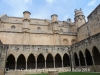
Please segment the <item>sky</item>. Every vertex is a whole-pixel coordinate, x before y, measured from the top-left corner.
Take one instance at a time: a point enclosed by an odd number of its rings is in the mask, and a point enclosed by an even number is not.
[[[79,10],[81,8],[83,13],[87,19],[87,16],[100,4],[100,0],[0,0],[0,15],[7,14],[9,16],[19,17],[23,17],[23,12],[25,11],[29,11],[31,14],[31,18],[44,19],[51,19],[51,15],[53,14],[57,14],[58,16],[58,20],[61,21],[67,21],[68,17],[69,18],[73,19],[71,20],[74,21],[74,10],[77,9]]]

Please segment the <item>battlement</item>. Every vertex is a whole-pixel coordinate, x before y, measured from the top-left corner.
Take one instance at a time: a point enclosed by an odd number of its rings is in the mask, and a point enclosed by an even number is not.
[[[80,10],[75,9],[74,13],[75,11],[75,17],[78,16],[83,15],[81,8],[80,9]]]

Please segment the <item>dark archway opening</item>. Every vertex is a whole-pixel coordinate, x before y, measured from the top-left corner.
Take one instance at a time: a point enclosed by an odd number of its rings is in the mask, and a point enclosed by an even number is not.
[[[76,67],[77,66],[79,66],[79,62],[78,57],[76,53],[74,53],[74,58]]]
[[[68,54],[65,53],[63,57],[63,67],[71,66],[70,65],[70,63]]]
[[[17,62],[17,69],[22,69],[22,70],[26,69],[26,62],[25,58],[23,54],[22,54],[18,57]]]
[[[95,64],[96,65],[100,65],[100,53],[98,49],[94,46],[93,49],[92,53],[93,51],[93,56]]]
[[[80,60],[80,64],[81,66],[85,66],[85,60],[82,52],[80,50],[79,54]]]
[[[46,61],[46,67],[49,68],[54,68],[53,58],[51,54],[48,54]]]
[[[33,54],[30,54],[27,61],[27,69],[34,69],[35,67],[35,58]]]
[[[37,59],[37,68],[42,69],[40,68],[45,68],[45,60],[43,55],[41,54],[40,54]]]
[[[88,49],[86,49],[85,52],[86,60],[87,66],[93,65],[93,63],[91,55]]]
[[[62,67],[62,62],[61,57],[58,53],[55,57],[55,66],[56,68],[61,67]]]
[[[6,68],[13,69],[15,69],[15,58],[12,54],[10,55],[9,55],[6,61]]]

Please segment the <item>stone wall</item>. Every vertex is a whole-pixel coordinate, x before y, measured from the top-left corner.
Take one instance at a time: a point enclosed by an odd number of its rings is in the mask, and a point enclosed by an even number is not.
[[[17,62],[17,60],[18,56],[22,54],[25,56],[26,60],[27,60],[28,56],[31,54],[33,54],[35,56],[36,60],[39,54],[43,54],[43,55],[45,58],[46,61],[46,58],[49,53],[54,57],[57,55],[55,54],[60,54],[60,55],[63,61],[63,56],[65,53],[69,55],[68,50],[69,47],[67,46],[48,46],[50,45],[46,46],[46,45],[43,46],[39,45],[41,46],[37,45],[39,46],[35,45],[8,45],[7,58],[10,54],[14,55],[14,56]],[[7,46],[6,44],[5,46]]]
[[[34,33],[36,32],[32,33],[28,33],[14,32],[16,33],[12,32],[0,32],[0,38],[4,45],[5,44],[15,44],[30,45],[71,45],[72,44],[72,40],[75,39],[76,41],[76,35],[77,34],[73,33],[72,32],[72,36],[73,35],[72,37],[71,35],[71,33],[66,34],[68,35],[62,34],[57,34],[47,33],[49,34],[41,33]],[[75,35],[74,35],[73,34],[76,34]]]
[[[100,32],[100,20],[99,22],[100,18],[99,15],[100,17],[100,5],[99,5],[92,11],[94,12],[90,12],[92,13],[88,16],[88,20],[87,23],[86,23],[77,29],[77,36],[78,34],[77,39],[78,37],[77,41],[80,41],[94,35]]]
[[[75,63],[75,58],[74,54],[76,53],[77,57],[80,63],[80,59],[81,60],[84,60],[85,64],[85,66],[89,66],[89,64],[86,64],[90,62],[87,62],[87,57],[86,50],[87,52],[87,49],[90,54],[90,58],[93,64],[90,66],[95,65],[99,65],[100,63],[99,59],[100,57],[100,45],[99,47],[100,43],[100,39],[99,36],[100,38],[100,33],[99,33],[95,35],[85,39],[79,42],[72,45],[71,47],[73,60],[72,63],[73,61],[74,66],[76,66]],[[80,58],[80,52],[82,52],[83,56],[84,59]],[[78,65],[81,66],[80,64]],[[96,54],[95,52],[96,50]]]

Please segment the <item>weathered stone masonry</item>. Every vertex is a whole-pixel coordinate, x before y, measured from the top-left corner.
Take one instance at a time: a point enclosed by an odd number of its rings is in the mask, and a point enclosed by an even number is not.
[[[58,21],[58,15],[55,14],[51,15],[51,20],[45,19],[40,19],[30,18],[31,13],[28,11],[23,12],[23,17],[12,17],[5,15],[4,15],[0,17],[0,74],[3,75],[6,73],[9,75],[14,74],[12,75],[20,74],[20,75],[32,73],[36,73],[47,72],[51,69],[54,70],[54,69],[60,72],[69,71],[100,71],[100,46],[100,21],[100,5],[98,5],[88,17],[88,21],[86,23],[85,17],[81,9],[79,10],[76,9],[75,11],[75,15],[74,20],[76,22],[71,22],[71,19],[69,18],[68,17],[67,21]]]

